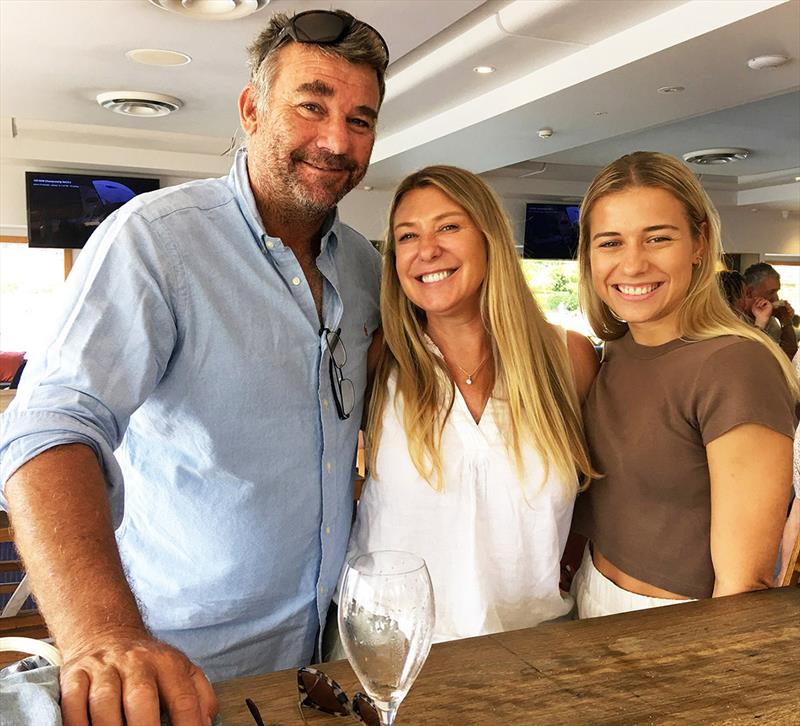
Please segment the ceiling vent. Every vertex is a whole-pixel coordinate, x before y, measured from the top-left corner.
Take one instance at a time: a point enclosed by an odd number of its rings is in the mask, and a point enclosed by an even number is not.
[[[749,150],[741,148],[714,148],[694,151],[683,154],[684,161],[695,164],[706,165],[721,165],[748,158],[751,152]]]
[[[157,93],[136,91],[115,91],[113,92],[105,92],[97,95],[97,101],[101,106],[119,114],[141,118],[152,118],[165,116],[181,108],[183,104],[181,100],[172,96]]]
[[[266,7],[270,0],[149,0],[152,4],[160,8],[188,17],[210,20],[234,20],[248,16]]]

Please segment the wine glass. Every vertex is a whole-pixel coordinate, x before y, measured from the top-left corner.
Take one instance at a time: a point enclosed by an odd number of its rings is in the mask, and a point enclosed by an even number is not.
[[[338,621],[341,640],[348,659],[366,692],[374,702],[384,726],[391,726],[401,703],[417,676],[429,653],[434,627],[434,599],[431,581],[424,559],[410,553],[399,551],[377,551],[356,556],[346,566],[340,587]]]

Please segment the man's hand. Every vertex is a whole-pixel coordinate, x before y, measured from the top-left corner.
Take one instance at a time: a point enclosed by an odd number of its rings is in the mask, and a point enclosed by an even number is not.
[[[780,301],[774,304],[773,314],[779,321],[781,327],[779,345],[790,360],[792,360],[797,352],[798,348],[798,344],[796,334],[792,322],[794,311],[791,305],[786,301]]]
[[[773,314],[773,306],[771,302],[763,297],[755,298],[750,312],[753,316],[755,325],[762,330],[764,330]]]
[[[90,718],[93,726],[120,726],[124,723],[140,726],[158,726],[160,722],[160,703],[174,726],[207,726],[218,712],[218,703],[212,687],[202,671],[182,653],[140,631],[103,634],[71,651],[64,652],[65,662],[61,670],[61,706],[64,726],[88,726]]]
[[[778,320],[781,323],[781,327],[791,323],[792,318],[794,315],[794,311],[791,305],[786,301],[780,301],[774,304],[772,313]]]
[[[175,726],[207,726],[218,708],[214,693],[204,674],[179,651],[154,639],[147,631],[125,576],[116,545],[103,473],[92,449],[80,443],[50,448],[21,466],[8,481],[5,488],[16,545],[25,564],[40,611],[65,660],[61,673],[62,711],[65,726],[87,726],[90,717],[94,726],[121,726],[124,718],[130,726],[158,726],[160,701]]]

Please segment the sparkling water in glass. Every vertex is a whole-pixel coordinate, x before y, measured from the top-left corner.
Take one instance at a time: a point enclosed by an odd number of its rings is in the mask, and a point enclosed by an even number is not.
[[[341,640],[349,661],[366,692],[374,700],[384,726],[391,726],[398,708],[417,676],[429,653],[434,627],[434,598],[429,574],[423,559],[410,553],[399,551],[380,551],[360,555],[352,559],[345,568],[340,587],[338,619]]]

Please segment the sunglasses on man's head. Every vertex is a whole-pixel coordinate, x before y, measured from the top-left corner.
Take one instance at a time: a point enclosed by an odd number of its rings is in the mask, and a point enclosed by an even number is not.
[[[355,17],[343,11],[310,10],[299,13],[291,18],[270,46],[267,53],[271,52],[289,37],[297,42],[324,45],[333,45],[345,38],[351,30],[355,22]],[[368,28],[375,34],[382,44],[385,51],[387,66],[389,58],[389,50],[384,38],[373,27],[363,23]]]

